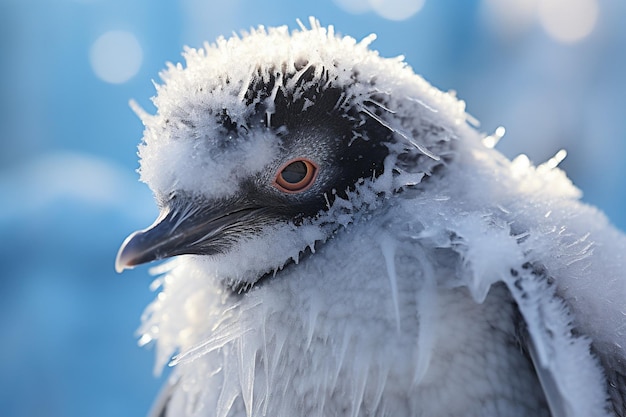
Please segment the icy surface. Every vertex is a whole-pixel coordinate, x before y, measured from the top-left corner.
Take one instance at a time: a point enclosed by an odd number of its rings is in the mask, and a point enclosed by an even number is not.
[[[268,166],[275,166],[280,153],[272,132],[253,128],[247,136],[229,136],[219,121],[225,113],[234,124],[250,127],[250,103],[245,104],[243,93],[255,77],[294,75],[310,65],[327,70],[336,84],[345,87],[351,104],[395,134],[383,175],[372,181],[365,181],[346,199],[337,199],[327,213],[298,227],[288,224],[269,229],[237,245],[230,253],[213,257],[183,256],[161,267],[156,285],[161,291],[144,315],[142,342],[157,341],[157,371],[176,354],[174,379],[181,378],[170,407],[193,415],[219,416],[258,415],[329,415],[347,409],[350,415],[410,415],[420,409],[435,416],[442,409],[426,409],[433,404],[445,404],[453,414],[465,413],[467,401],[497,392],[504,401],[475,415],[502,415],[510,410],[538,416],[539,393],[520,356],[498,350],[501,334],[514,333],[508,296],[515,299],[528,326],[532,354],[552,406],[572,416],[606,415],[606,387],[599,361],[590,352],[591,343],[601,357],[623,359],[626,340],[625,237],[609,224],[603,214],[579,201],[580,193],[553,160],[535,167],[524,155],[510,161],[484,144],[484,136],[469,125],[463,102],[430,86],[399,59],[383,59],[368,48],[369,38],[360,43],[312,23],[314,28],[289,34],[286,28],[261,29],[186,53],[187,66],[169,66],[155,100],[157,115],[141,115],[146,127],[141,153],[141,176],[159,198],[181,190],[211,199],[236,195],[241,178],[264,175]],[[253,282],[262,273],[275,270],[275,279],[240,296],[223,289],[223,281]],[[421,155],[416,166],[410,166],[402,156],[409,146]],[[449,392],[444,381],[458,377],[467,391]],[[484,316],[494,317],[495,332],[478,324]],[[319,250],[301,261],[300,252],[321,242]],[[516,378],[504,385],[500,375],[516,368]],[[263,103],[271,119],[272,99]],[[417,394],[406,395],[406,387],[417,387]]]

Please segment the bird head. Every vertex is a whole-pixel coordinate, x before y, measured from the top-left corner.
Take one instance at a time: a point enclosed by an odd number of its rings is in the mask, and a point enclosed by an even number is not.
[[[158,112],[154,115],[136,109],[145,126],[143,141],[139,148],[141,179],[151,187],[162,214],[151,227],[131,234],[120,248],[115,265],[118,271],[151,261],[181,255],[197,255],[213,263],[215,272],[223,282],[233,287],[250,286],[264,276],[297,259],[341,229],[407,188],[415,187],[453,157],[457,126],[466,119],[463,102],[430,86],[399,59],[383,59],[368,47],[373,37],[357,42],[351,37],[342,37],[311,19],[312,28],[291,32],[287,28],[259,29],[198,49],[185,50],[186,65],[168,65],[153,100]]]

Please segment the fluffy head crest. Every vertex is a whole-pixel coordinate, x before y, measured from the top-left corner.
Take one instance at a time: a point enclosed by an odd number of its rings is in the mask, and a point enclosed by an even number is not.
[[[354,38],[337,36],[332,27],[324,28],[311,19],[311,29],[301,28],[290,33],[287,27],[265,29],[261,27],[239,37],[221,38],[214,44],[205,44],[203,49],[185,49],[186,66],[172,64],[161,74],[164,84],[157,86],[158,94],[153,100],[158,110],[156,115],[139,114],[145,125],[144,142],[140,147],[141,177],[159,197],[180,190],[213,198],[235,193],[240,179],[244,176],[257,175],[275,156],[280,145],[276,138],[295,127],[314,123],[318,126],[344,123],[345,140],[388,140],[389,135],[400,144],[397,154],[406,153],[407,146],[430,162],[421,165],[426,172],[448,151],[450,138],[459,136],[455,130],[467,121],[463,102],[434,88],[411,70],[400,58],[386,60],[368,48],[373,35],[358,43]],[[374,122],[386,132],[386,138],[374,137],[363,127]],[[338,120],[328,120],[329,108]]]

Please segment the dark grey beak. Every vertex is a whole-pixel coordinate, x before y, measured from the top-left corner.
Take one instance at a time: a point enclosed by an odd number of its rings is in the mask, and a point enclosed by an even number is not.
[[[235,241],[239,232],[256,230],[257,219],[255,215],[262,210],[258,208],[225,204],[218,204],[211,207],[204,207],[195,202],[190,202],[186,205],[176,204],[177,209],[166,209],[153,225],[146,229],[135,232],[126,238],[119,250],[116,258],[115,267],[117,272],[145,263],[174,256],[185,254],[202,254],[209,255],[222,252]]]

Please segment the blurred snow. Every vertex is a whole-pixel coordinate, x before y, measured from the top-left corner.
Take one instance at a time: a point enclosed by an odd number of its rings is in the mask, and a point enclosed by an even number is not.
[[[486,133],[504,126],[507,135],[495,146],[511,158],[523,152],[536,163],[548,160],[563,148],[569,156],[559,165],[584,192],[584,200],[602,208],[619,228],[626,229],[626,163],[626,121],[622,104],[626,89],[626,3],[621,0],[528,0],[414,1],[404,12],[394,11],[391,1],[380,7],[404,20],[382,18],[369,3],[340,0],[321,2],[274,2],[197,0],[163,1],[156,8],[152,1],[96,0],[6,0],[0,3],[0,151],[0,260],[4,268],[0,280],[0,354],[4,359],[0,375],[0,410],[13,417],[144,415],[158,389],[159,381],[152,378],[153,354],[137,347],[134,334],[141,312],[152,298],[146,267],[117,276],[112,268],[118,246],[129,232],[149,225],[156,215],[147,186],[138,182],[136,148],[144,127],[127,105],[132,98],[152,113],[153,80],[169,61],[180,62],[183,44],[198,48],[204,41],[254,26],[296,25],[295,20],[314,15],[324,24],[334,24],[338,32],[360,39],[375,31],[379,38],[372,46],[384,56],[404,55],[415,71],[443,90],[454,89]],[[99,38],[112,30],[132,36],[116,46],[108,59],[94,48]],[[91,66],[94,54],[106,58],[102,64],[121,81],[112,84]],[[550,12],[568,3],[568,13]]]
[[[0,207],[0,222],[10,221],[29,215],[35,215],[64,200],[89,204],[95,207],[115,210],[139,221],[142,205],[151,203],[146,197],[150,195],[137,183],[136,177],[131,170],[126,170],[117,163],[92,156],[66,152],[54,152],[38,156],[6,172],[0,172],[0,194],[8,201],[19,201],[21,204],[5,204]],[[148,210],[146,205],[143,209]]]
[[[116,250],[128,229],[154,215],[150,194],[137,181],[131,170],[125,170],[116,164],[97,157],[73,153],[58,152],[35,157],[31,161],[0,171],[0,195],[4,196],[0,210],[0,232],[3,240],[0,255],[3,272],[0,282],[0,330],[6,343],[0,344],[0,355],[9,359],[0,373],[0,386],[5,393],[0,401],[4,414],[14,416],[67,416],[94,415],[93,404],[98,404],[98,415],[121,415],[130,412],[141,415],[149,404],[156,382],[145,378],[150,372],[152,359],[137,352],[133,333],[137,323],[126,316],[130,313],[138,317],[142,309],[135,301],[150,298],[145,278],[117,277],[111,264]],[[126,396],[127,392],[144,393],[143,405]],[[123,369],[144,369],[139,372],[128,372]]]
[[[336,4],[349,13],[364,13],[370,11],[374,12],[381,17],[386,19],[399,21],[407,19],[414,15],[423,7],[425,0],[334,0]]]
[[[94,43],[90,52],[90,61],[93,69],[96,75],[103,80],[110,83],[122,83],[127,81],[131,78],[136,75],[140,68],[143,56],[142,49],[137,39],[131,32],[113,30],[105,33],[98,38]]]
[[[485,13],[486,23],[494,28],[503,36],[512,36],[519,35],[530,29],[533,23],[538,23],[549,36],[557,41],[565,43],[575,43],[582,40],[591,34],[596,27],[599,11],[599,5],[597,0],[483,0],[483,12]]]
[[[576,42],[590,35],[594,28],[597,20],[599,7],[596,0],[544,0],[538,3],[538,11],[539,19],[547,33],[556,40],[567,43],[572,42]]]

